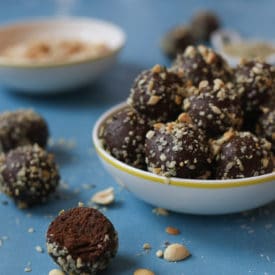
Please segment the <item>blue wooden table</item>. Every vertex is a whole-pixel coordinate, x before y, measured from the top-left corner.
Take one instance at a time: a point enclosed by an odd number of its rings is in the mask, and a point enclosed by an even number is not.
[[[115,187],[117,201],[113,206],[102,210],[111,219],[118,231],[120,238],[120,245],[118,254],[108,270],[101,274],[123,275],[130,274],[137,268],[148,268],[160,275],[234,275],[255,274],[270,275],[275,273],[275,203],[250,212],[224,216],[195,216],[172,213],[168,216],[158,216],[151,212],[153,207],[138,200],[125,190],[121,190],[114,181],[103,169],[91,144],[91,130],[97,118],[110,107],[126,98],[133,79],[142,69],[150,67],[156,63],[169,64],[159,51],[159,41],[162,35],[170,26],[188,20],[193,12],[200,8],[205,7],[216,10],[223,19],[225,26],[237,29],[246,35],[274,38],[275,30],[275,4],[273,0],[256,1],[196,1],[118,0],[114,1],[106,0],[96,1],[80,0],[71,9],[72,15],[95,17],[112,21],[125,29],[128,39],[127,44],[121,55],[120,62],[107,74],[89,87],[64,96],[36,97],[17,95],[0,86],[0,111],[16,109],[20,107],[32,107],[43,115],[49,123],[52,139],[49,148],[56,156],[64,183],[57,192],[62,199],[53,199],[49,204],[24,211],[18,209],[4,195],[0,195],[0,275],[15,275],[26,274],[24,270],[28,266],[32,270],[30,274],[45,275],[56,266],[48,255],[37,251],[35,246],[40,246],[45,249],[45,233],[49,223],[59,210],[75,206],[80,201],[87,203],[94,192],[110,186]],[[47,16],[57,13],[55,1],[13,0],[7,1],[1,0],[0,5],[0,19],[1,23],[33,16]],[[155,252],[162,247],[165,242],[183,242],[189,249],[192,255],[188,260],[177,263],[169,263],[156,257]],[[181,234],[176,236],[166,235],[165,226],[173,226],[181,229]],[[150,243],[153,248],[145,253],[142,247],[144,243]]]

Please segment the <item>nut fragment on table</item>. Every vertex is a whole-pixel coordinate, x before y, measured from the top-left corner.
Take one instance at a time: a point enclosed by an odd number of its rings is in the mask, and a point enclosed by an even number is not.
[[[56,269],[54,269],[50,271],[49,274],[50,275],[65,275],[65,273],[60,270]]]
[[[114,192],[114,188],[112,187],[105,189],[94,194],[94,195],[91,200],[93,202],[102,205],[108,205],[114,202],[115,198]]]
[[[171,244],[168,246],[167,247],[164,252],[164,259],[170,262],[174,262],[183,260],[189,256],[190,256],[190,254],[186,247],[181,244],[177,243],[173,243],[175,244]]]
[[[166,232],[167,233],[171,235],[176,235],[180,234],[180,230],[174,227],[168,226],[168,228],[167,226],[165,230]]]
[[[138,269],[134,271],[133,275],[155,275],[155,273],[148,269]]]

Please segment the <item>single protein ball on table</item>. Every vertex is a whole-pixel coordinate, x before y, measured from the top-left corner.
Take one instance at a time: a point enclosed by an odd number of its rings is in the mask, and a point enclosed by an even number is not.
[[[271,144],[265,139],[256,137],[255,135],[249,132],[238,132],[233,130],[229,130],[219,139],[211,141],[212,152],[215,156],[215,166],[216,170],[215,175],[216,179],[233,179],[257,176],[272,172],[273,168],[271,148]]]
[[[237,89],[238,93],[242,96],[242,100],[244,111],[247,112],[255,113],[259,112],[261,107],[271,100],[273,92],[274,82],[272,75],[271,66],[268,64],[257,60],[249,61],[242,60],[235,70],[235,82]]]
[[[166,68],[156,64],[152,69],[143,72],[136,78],[132,87],[130,96],[127,101],[137,112],[151,120],[163,122],[174,120],[181,111],[181,107],[184,96],[185,90],[184,84],[180,76],[176,73],[168,72]]]
[[[225,60],[219,55],[211,49],[201,45],[196,47],[194,46],[188,46],[183,54],[179,54],[176,59],[174,63],[172,64],[171,71],[175,72],[179,72],[183,75],[183,79],[192,83],[192,85],[197,86],[201,81],[206,80],[210,82],[217,78],[219,78],[226,82],[230,81],[233,76],[233,72]]]
[[[184,111],[188,113],[192,120],[199,128],[203,129],[208,137],[213,137],[221,134],[230,128],[240,129],[242,125],[243,112],[242,111],[240,98],[231,83],[226,84],[219,79],[215,79],[213,84],[209,84],[208,81],[201,81],[197,90],[193,91],[193,95],[185,99],[183,106]]]
[[[221,23],[219,17],[212,11],[200,11],[193,15],[191,19],[191,30],[196,40],[203,42],[208,42],[212,33],[220,28]]]
[[[49,254],[54,260],[66,273],[71,274],[92,275],[97,274],[97,272],[106,268],[111,260],[116,255],[118,247],[118,236],[112,223],[101,213],[97,209],[82,207],[78,207],[63,212],[51,223],[48,229],[46,237],[47,239],[47,249]]]
[[[133,108],[129,107],[120,111],[109,118],[103,126],[100,131],[100,137],[102,140],[104,148],[112,155],[119,160],[134,167],[142,169],[146,167],[145,165],[144,144],[146,132],[148,131],[149,127],[147,120],[143,117],[138,114]]]
[[[49,133],[47,124],[45,120],[38,114],[32,110],[26,109],[27,110],[19,110],[11,112],[5,112],[0,115],[0,152],[6,152],[19,146],[38,143],[41,147],[45,147],[46,145]]]
[[[211,163],[211,158],[210,151],[205,134],[192,123],[190,117],[186,114],[181,114],[179,117],[177,122],[172,122],[165,124],[159,123],[154,125],[154,129],[148,131],[146,135],[145,148],[146,161],[148,170],[159,175],[169,177],[194,178],[206,178],[210,176],[209,167]]]
[[[174,59],[177,55],[178,54],[184,52],[187,46],[193,45],[197,43],[196,42],[189,27],[184,25],[180,25],[173,28],[166,33],[162,39],[161,43],[161,47],[165,55],[171,59]]]
[[[34,145],[28,145],[16,148],[10,151],[6,154],[2,154],[0,157],[0,187],[1,191],[11,197],[21,209],[45,202],[48,198],[55,190],[60,180],[59,173],[52,154],[49,154],[36,144]]]
[[[263,112],[261,116],[259,118],[256,129],[256,133],[260,136],[265,137],[272,145],[272,150],[275,151],[275,109],[263,108],[262,110]]]

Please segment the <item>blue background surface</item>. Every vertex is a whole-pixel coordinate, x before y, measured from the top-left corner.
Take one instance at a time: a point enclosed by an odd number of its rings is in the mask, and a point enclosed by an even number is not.
[[[114,181],[102,168],[91,144],[91,130],[97,118],[110,107],[126,98],[133,79],[141,69],[150,67],[156,63],[169,64],[159,51],[159,41],[163,33],[172,26],[178,23],[187,21],[193,12],[200,8],[206,7],[216,10],[223,19],[225,26],[239,30],[241,34],[273,38],[275,30],[275,2],[271,0],[257,1],[197,1],[117,0],[85,1],[77,1],[71,11],[73,15],[95,17],[112,21],[125,29],[128,39],[127,44],[121,55],[119,63],[109,72],[90,87],[63,96],[35,97],[18,95],[0,87],[0,111],[16,109],[20,107],[32,107],[43,115],[48,121],[53,139],[57,141],[61,138],[68,140],[72,139],[76,141],[76,147],[72,149],[56,144],[48,149],[54,152],[61,170],[62,179],[68,184],[69,188],[61,188],[58,192],[63,200],[54,199],[46,205],[23,211],[16,208],[12,202],[3,195],[0,195],[0,238],[2,242],[0,249],[0,275],[16,275],[25,274],[24,269],[30,262],[32,270],[30,274],[45,275],[56,266],[46,253],[38,253],[34,247],[38,245],[45,248],[45,233],[49,223],[59,210],[76,206],[78,201],[87,203],[94,192],[109,186],[115,186],[117,202],[105,212],[114,224],[120,236],[120,246],[118,254],[108,270],[101,274],[132,274],[136,268],[148,268],[160,275],[230,275],[258,274],[267,275],[275,274],[275,203],[259,209],[244,213],[222,216],[195,216],[171,213],[168,217],[158,216],[152,213],[153,207],[138,200],[125,190],[121,190]],[[1,23],[33,16],[52,15],[57,12],[56,1],[13,0],[7,1],[1,0],[0,5],[0,19]],[[177,263],[168,263],[156,257],[155,251],[162,247],[165,241],[182,242],[188,247],[192,255],[188,260]],[[165,234],[165,226],[173,226],[181,229],[181,234],[175,237]],[[143,252],[142,245],[147,242],[151,244],[152,250],[147,253]],[[86,190],[82,184],[94,184],[95,189]],[[30,227],[35,229],[35,233],[27,233]],[[2,203],[8,201],[7,205]]]

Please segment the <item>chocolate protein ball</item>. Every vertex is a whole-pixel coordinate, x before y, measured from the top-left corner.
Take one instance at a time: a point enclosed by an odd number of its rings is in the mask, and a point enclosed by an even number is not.
[[[197,41],[208,42],[210,37],[213,32],[220,28],[220,21],[218,17],[214,12],[210,11],[200,11],[195,14],[191,19],[191,27],[192,33]]]
[[[216,177],[218,179],[230,179],[252,177],[262,175],[273,171],[273,167],[271,149],[271,144],[265,139],[256,137],[255,135],[249,132],[239,132],[230,130],[217,140],[211,141],[213,154],[215,155]]]
[[[275,150],[275,109],[271,109],[265,108],[263,109],[263,113],[260,117],[256,128],[256,133],[260,136],[262,136],[266,138],[272,145],[272,148],[274,152]]]
[[[236,69],[235,74],[235,78],[236,86],[238,91],[242,97],[243,107],[246,112],[258,112],[262,106],[266,104],[271,99],[272,95],[272,90],[274,86],[272,75],[271,67],[269,64],[259,61],[255,60],[251,61],[247,61],[243,60]]]
[[[219,78],[224,81],[227,82],[231,80],[233,76],[232,70],[224,59],[219,55],[211,49],[201,45],[197,47],[193,46],[188,46],[183,54],[179,54],[176,59],[172,66],[171,71],[175,72],[179,72],[182,74],[185,81],[190,81],[194,85],[198,85],[201,81],[206,80],[210,82],[217,78]]]
[[[34,145],[27,145],[11,150],[6,154],[2,154],[0,157],[0,185],[1,191],[9,196],[17,203],[20,208],[25,208],[33,205],[42,203],[46,201],[50,194],[54,192],[59,182],[59,173],[53,158],[53,154],[49,154],[36,144]]]
[[[148,170],[156,174],[168,177],[195,178],[206,178],[210,175],[209,166],[211,162],[210,151],[204,133],[193,124],[192,124],[189,116],[185,114],[181,114],[179,117],[177,122],[172,122],[165,124],[159,123],[154,125],[154,130],[149,130],[146,135],[145,147],[146,161]]]
[[[144,71],[136,78],[132,87],[130,96],[128,99],[128,103],[138,112],[142,115],[146,116],[148,119],[153,120],[164,122],[175,119],[180,112],[183,99],[184,95],[184,85],[181,79],[178,74],[172,72],[168,72],[165,67],[161,67],[160,65],[156,65],[150,70]]]
[[[10,112],[5,112],[0,115],[0,152],[6,152],[10,150],[19,146],[37,143],[42,147],[45,147],[47,142],[48,136],[49,134],[47,125],[45,121],[42,117],[32,110],[26,110],[21,110]]]
[[[101,213],[97,209],[83,207],[79,207],[62,212],[50,225],[47,232],[47,249],[49,254],[60,267],[68,274],[95,275],[99,271],[105,269],[108,265],[110,261],[116,254],[118,246],[118,236],[111,222]]]
[[[183,108],[190,116],[194,124],[205,131],[208,137],[211,137],[219,135],[223,133],[231,127],[238,129],[242,126],[242,113],[240,97],[235,90],[232,84],[228,83],[225,85],[220,79],[216,79],[213,84],[209,84],[208,81],[203,81],[199,84],[199,88],[189,97],[184,100]]]
[[[167,32],[163,38],[161,43],[161,47],[165,55],[171,59],[174,59],[179,53],[183,53],[187,46],[196,44],[196,42],[189,27],[184,25],[180,25],[173,28]]]
[[[148,125],[146,119],[140,116],[133,108],[129,107],[122,110],[115,114],[109,119],[107,121],[101,130],[101,136],[103,143],[104,148],[112,155],[119,160],[123,161],[125,163],[133,166],[137,168],[144,168],[145,164],[144,147],[145,135],[148,129]]]

